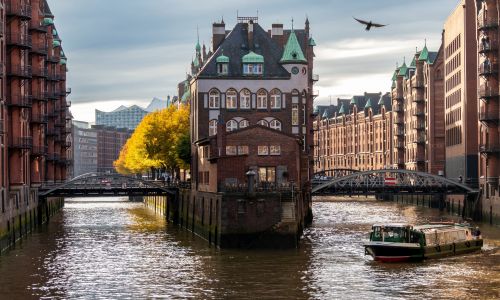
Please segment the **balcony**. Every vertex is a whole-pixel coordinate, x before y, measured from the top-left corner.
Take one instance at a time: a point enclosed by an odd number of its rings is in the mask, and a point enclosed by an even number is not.
[[[71,107],[71,101],[66,101],[66,106],[67,108]]]
[[[48,31],[48,27],[44,25],[40,24],[42,23],[37,23],[36,21],[32,20],[29,25],[29,30],[31,31],[35,31],[43,33],[47,33]]]
[[[48,52],[48,47],[46,43],[42,42],[38,42],[32,44],[31,52],[34,53],[46,56]]]
[[[35,66],[37,67],[32,67],[32,76],[35,77],[39,77],[46,78],[48,75],[48,69],[45,67]]]
[[[311,94],[313,98],[317,98],[319,95],[319,90],[312,90]]]
[[[395,142],[395,147],[398,149],[404,149],[405,147],[405,145],[403,141],[397,141],[399,142]]]
[[[425,163],[425,156],[423,155],[416,155],[415,160],[416,163]]]
[[[496,29],[498,26],[498,20],[493,19],[489,18],[485,18],[484,16],[479,16],[478,20],[478,24],[477,26],[479,30],[483,30],[483,31],[492,29]]]
[[[47,78],[48,80],[52,81],[56,81],[58,80],[56,74],[55,74],[51,72],[49,72]]]
[[[421,103],[425,102],[425,100],[423,96],[418,96],[418,95],[414,97],[413,97],[412,101],[416,103]]]
[[[47,61],[53,63],[59,63],[60,60],[59,57],[58,57],[54,55],[49,54],[47,58]]]
[[[478,72],[480,76],[493,76],[498,74],[498,64],[496,63],[482,63],[478,69]]]
[[[416,80],[418,79],[413,79],[412,82],[412,88],[423,88],[424,86],[424,84],[423,80],[420,79]]]
[[[319,75],[317,74],[312,74],[312,81],[316,82],[319,81]]]
[[[481,85],[479,89],[478,94],[479,98],[482,99],[486,100],[492,98],[497,98],[499,95],[498,89],[496,88],[490,87],[483,85]]]
[[[394,131],[394,135],[399,137],[400,136],[404,136],[404,130],[401,129],[397,129]]]
[[[418,135],[413,142],[414,143],[420,144],[424,144],[426,143],[426,139],[425,135]]]
[[[20,3],[18,3],[22,1],[14,0],[9,0],[5,3],[6,7],[6,15],[8,16],[12,16],[19,17],[26,20],[31,18],[31,13],[32,11],[31,6],[26,4]]]
[[[66,91],[66,95],[70,95],[72,91],[71,88],[67,88]]]
[[[400,124],[404,124],[404,118],[402,117],[395,116],[394,119],[394,124],[398,125]]]
[[[393,106],[393,111],[397,113],[400,113],[404,111],[402,107],[400,105],[397,105]]]
[[[413,111],[412,115],[418,117],[420,117],[425,116],[425,112],[423,108],[415,108]]]
[[[36,91],[38,92],[33,93],[32,98],[33,100],[40,101],[44,101],[44,102],[48,101],[48,96],[46,92],[42,92]]]
[[[9,96],[7,100],[7,104],[10,106],[17,107],[28,108],[32,107],[32,96],[30,95],[24,95],[14,94]]]
[[[60,154],[52,153],[48,153],[50,154],[47,154],[46,160],[49,161],[59,161],[60,159]]]
[[[48,98],[50,99],[57,100],[59,98],[58,93],[57,93],[53,91],[52,92],[48,92],[47,95]]]
[[[498,123],[500,119],[498,109],[497,111],[493,111],[479,112],[478,117],[479,121],[480,121],[487,124],[498,124]]]
[[[497,143],[493,143],[481,144],[479,146],[479,152],[482,154],[496,154],[500,153],[500,145],[497,141]]]
[[[424,130],[425,128],[425,123],[421,122],[417,122],[414,126],[413,128],[416,130]]]
[[[48,151],[48,147],[46,146],[33,146],[32,148],[31,155],[34,156],[42,156],[46,155]]]
[[[12,143],[10,144],[10,148],[17,149],[31,149],[33,144],[33,138],[31,137],[12,137]]]
[[[483,54],[496,51],[498,50],[498,45],[496,41],[490,41],[488,42],[480,42],[479,45],[479,53]]]
[[[7,69],[7,72],[8,76],[12,76],[26,78],[31,78],[32,76],[32,67],[28,65],[29,66],[22,66],[18,65],[14,66],[9,65]]]
[[[7,34],[7,41],[6,39],[7,46],[16,46],[24,48],[31,48],[32,46],[32,39],[30,35],[19,33],[11,33]]]
[[[48,122],[48,116],[49,115],[45,114],[35,113],[37,114],[32,114],[31,119],[31,123],[38,124],[47,124]]]

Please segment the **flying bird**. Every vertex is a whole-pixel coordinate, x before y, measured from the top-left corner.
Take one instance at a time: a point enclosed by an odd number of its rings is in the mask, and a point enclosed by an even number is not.
[[[359,19],[353,17],[355,20],[364,25],[366,25],[366,26],[365,30],[368,31],[373,27],[382,27],[386,26],[386,25],[375,23],[374,23],[371,21],[366,21]]]

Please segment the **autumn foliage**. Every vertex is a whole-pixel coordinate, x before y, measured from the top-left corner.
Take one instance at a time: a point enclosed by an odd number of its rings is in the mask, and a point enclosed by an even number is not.
[[[186,148],[186,140],[190,146],[189,137],[189,106],[183,106],[178,108],[174,105],[165,109],[146,115],[137,127],[132,135],[121,150],[119,157],[114,163],[115,170],[122,174],[138,174],[153,168],[171,170],[189,168],[189,151],[191,150]]]

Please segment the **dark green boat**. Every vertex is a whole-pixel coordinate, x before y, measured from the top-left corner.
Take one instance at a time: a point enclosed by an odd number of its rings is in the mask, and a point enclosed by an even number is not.
[[[483,245],[483,241],[478,227],[474,228],[467,224],[443,223],[436,223],[417,226],[406,224],[397,224],[373,225],[370,235],[370,241],[364,245],[366,255],[371,255],[375,260],[386,262],[416,261],[431,258],[436,258],[467,253],[477,251],[481,249]]]

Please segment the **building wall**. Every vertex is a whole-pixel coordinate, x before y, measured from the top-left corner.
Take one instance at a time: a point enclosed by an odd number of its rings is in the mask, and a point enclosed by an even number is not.
[[[96,125],[112,126],[118,128],[127,128],[133,131],[142,120],[149,112],[137,106],[133,106],[126,109],[110,112],[103,112],[96,109],[95,114]]]
[[[84,174],[93,172],[97,172],[97,132],[89,128],[87,129],[74,126],[73,129],[73,145],[74,153],[73,151],[74,163],[74,177]]]
[[[392,137],[393,135],[392,112],[383,110],[381,114],[373,115],[372,109],[367,109],[360,111],[355,107],[352,114],[346,115],[337,115],[331,118],[319,119],[314,123],[315,128],[314,143],[317,146],[315,150],[315,166],[314,171],[318,172],[326,170],[341,169],[368,170],[390,168],[393,163],[393,142]]]
[[[446,124],[445,128],[446,148],[446,176],[451,179],[458,180],[475,185],[478,183],[478,141],[477,90],[477,54],[476,29],[476,15],[475,4],[473,0],[462,0],[445,22],[443,38],[445,71],[445,116]]]
[[[97,140],[97,172],[104,173],[111,172],[115,172],[114,168],[113,163],[119,156],[121,149],[126,142],[128,138],[132,135],[133,131],[125,129],[99,125],[92,125],[92,130],[96,132]]]

